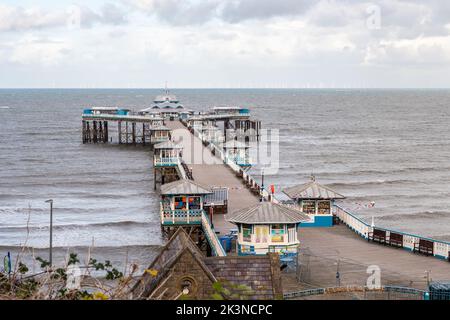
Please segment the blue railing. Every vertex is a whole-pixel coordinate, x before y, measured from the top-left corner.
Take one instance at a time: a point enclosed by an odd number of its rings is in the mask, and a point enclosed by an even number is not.
[[[163,209],[161,213],[161,223],[164,225],[188,224],[195,224],[199,225],[202,221],[202,215],[205,211],[201,209],[189,210],[169,210]]]

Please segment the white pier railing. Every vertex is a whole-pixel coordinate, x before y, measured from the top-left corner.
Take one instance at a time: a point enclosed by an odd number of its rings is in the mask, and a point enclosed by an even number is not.
[[[261,190],[260,193],[263,198],[267,201],[271,201],[275,203],[280,202],[264,188],[263,190],[256,180],[250,174],[246,172],[232,159],[227,156],[223,149],[219,147],[213,142],[207,139],[207,136],[203,135],[200,131],[192,127],[189,127],[187,123],[184,122],[182,123],[192,130],[193,134],[201,140],[209,143],[209,147],[211,151],[229,167],[237,174],[242,176],[242,178],[252,189],[256,190]]]
[[[403,248],[412,251],[416,251],[422,240],[432,244],[433,248],[432,255],[438,258],[449,260],[450,250],[450,242],[428,238],[403,232],[375,226],[375,227],[365,222],[354,214],[338,205],[334,204],[334,214],[346,225],[352,230],[365,239],[369,240],[369,235],[374,233],[374,229],[384,231],[386,239],[390,239],[393,234],[402,236],[402,243],[398,244]]]

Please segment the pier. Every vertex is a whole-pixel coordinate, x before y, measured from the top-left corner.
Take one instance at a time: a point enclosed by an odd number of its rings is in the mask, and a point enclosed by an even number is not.
[[[221,236],[240,233],[241,229],[227,221],[227,216],[239,210],[255,206],[263,202],[280,203],[270,192],[260,186],[247,170],[250,165],[246,143],[260,140],[261,122],[251,119],[247,108],[216,108],[209,112],[197,113],[183,109],[160,109],[155,107],[134,113],[126,109],[88,109],[83,113],[82,128],[82,143],[111,143],[111,128],[116,127],[117,143],[150,145],[153,152],[155,189],[159,189],[162,197],[160,212],[162,233],[169,239],[179,227],[183,228],[206,256],[217,256],[236,255],[233,249],[229,252],[220,240]],[[310,224],[311,228],[299,228],[297,235],[299,243],[295,256],[295,272],[282,272],[284,292],[293,292],[307,288],[341,285],[364,285],[368,277],[368,266],[376,266],[380,269],[382,285],[398,285],[420,289],[425,289],[430,281],[446,280],[450,279],[450,243],[380,228],[366,223],[333,201],[329,201],[326,208],[316,201],[313,217],[326,211],[333,221],[328,227],[318,224]],[[281,245],[272,244],[267,250],[283,250]],[[291,232],[287,224],[283,232]],[[306,199],[303,204],[312,202]]]

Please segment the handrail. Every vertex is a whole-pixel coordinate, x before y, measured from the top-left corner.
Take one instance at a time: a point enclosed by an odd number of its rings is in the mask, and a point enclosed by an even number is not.
[[[216,234],[213,230],[211,226],[210,221],[205,212],[202,215],[202,226],[205,232],[205,234],[210,244],[213,251],[214,255],[224,257],[222,256],[226,256],[226,253],[219,240]]]
[[[210,148],[215,151],[215,155],[219,158],[228,166],[235,172],[238,173],[242,172],[243,178],[245,181],[249,181],[252,186],[261,190],[261,194],[262,198],[268,202],[271,197],[271,201],[275,203],[279,203],[279,200],[269,193],[266,189],[261,187],[253,177],[248,173],[244,172],[241,168],[233,159],[229,159],[227,155],[223,151],[222,149],[218,147],[215,143],[211,141],[206,139],[204,135],[198,130],[187,124],[187,122],[181,121],[185,126],[192,129],[194,136],[198,137],[200,140],[209,142]]]
[[[205,210],[200,209],[190,210],[178,210],[164,209],[162,202],[160,206],[161,214],[161,220],[162,224],[175,224],[179,223],[196,224],[201,224],[201,217]]]
[[[320,295],[330,293],[346,292],[365,291],[374,291],[391,292],[407,294],[416,294],[424,299],[427,291],[422,290],[414,288],[394,286],[382,286],[379,288],[374,288],[372,289],[366,286],[343,286],[339,287],[326,287],[295,291],[286,293],[283,295],[284,299],[290,299],[299,297],[303,297],[315,295]]]
[[[337,217],[349,227],[357,233],[366,239],[370,238],[369,237],[369,233],[372,233],[374,229],[382,230],[391,233],[399,234],[404,236],[403,241],[403,247],[414,251],[414,245],[421,240],[425,240],[433,242],[434,246],[433,255],[438,257],[448,259],[450,250],[450,242],[447,241],[434,239],[413,234],[395,230],[376,226],[376,227],[371,226],[353,213],[335,203],[334,206],[337,210],[335,211]]]

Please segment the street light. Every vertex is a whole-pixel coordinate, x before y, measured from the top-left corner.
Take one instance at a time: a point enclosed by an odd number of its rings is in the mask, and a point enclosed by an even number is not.
[[[50,268],[52,265],[52,250],[53,226],[53,199],[48,199],[50,200],[46,200],[45,202],[50,204],[50,237],[49,254],[49,260]]]

